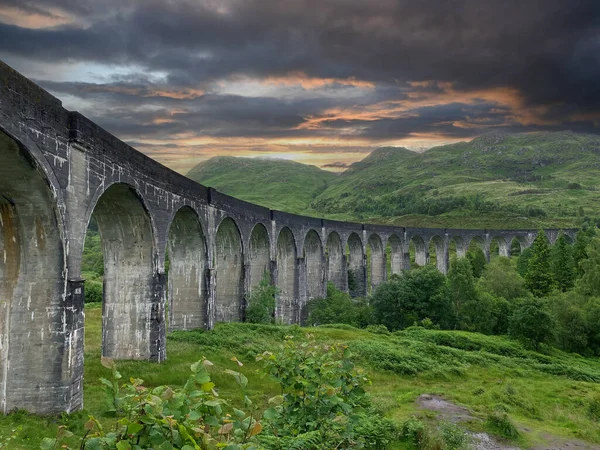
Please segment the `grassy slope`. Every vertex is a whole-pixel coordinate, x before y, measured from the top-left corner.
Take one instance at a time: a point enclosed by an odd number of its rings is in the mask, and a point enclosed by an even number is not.
[[[328,178],[317,169],[287,162],[223,158],[209,160],[191,177],[234,196],[278,209],[337,219],[390,223],[407,226],[535,228],[541,226],[567,227],[575,225],[580,206],[588,216],[600,216],[600,136],[564,133],[538,133],[514,136],[502,135],[486,135],[469,142],[433,148],[419,154],[400,148],[380,148],[338,176],[332,175]],[[533,207],[545,209],[547,216],[542,218],[528,217],[520,211],[475,213],[461,208],[439,215],[412,214],[400,216],[362,212],[357,205],[362,204],[368,208],[383,198],[383,203],[396,204],[394,197],[411,193],[422,199],[480,196],[503,207],[509,205],[524,210]],[[567,189],[570,183],[579,183],[582,189]],[[306,173],[314,174],[312,180]]]
[[[600,193],[597,189],[600,182],[598,171],[600,167],[600,138],[596,136],[566,133],[540,133],[516,136],[498,135],[483,136],[472,141],[434,148],[420,154],[409,152],[404,149],[384,148],[376,151],[341,175],[317,200],[325,211],[330,203],[342,210],[349,210],[360,200],[367,202],[387,194],[419,193],[422,198],[457,196],[473,196],[478,193],[488,200],[504,205],[514,205],[524,208],[532,207],[543,208],[550,219],[519,219],[520,214],[492,213],[482,214],[478,217],[460,210],[434,217],[412,215],[387,221],[409,225],[423,224],[445,226],[487,226],[502,221],[503,226],[527,227],[551,224],[566,226],[574,222],[580,206],[584,207],[585,213],[594,216],[600,215]],[[569,183],[579,183],[583,189],[567,189]]]
[[[530,429],[517,443],[524,448],[541,441],[544,434],[549,433],[567,438],[577,437],[600,444],[600,427],[586,415],[588,401],[593,395],[600,396],[600,360],[564,354],[553,349],[551,356],[526,351],[520,345],[501,337],[490,337],[464,332],[409,330],[390,336],[370,333],[363,330],[327,328],[302,329],[295,327],[258,326],[242,324],[219,324],[214,332],[180,332],[171,334],[167,342],[168,360],[160,365],[141,361],[121,362],[119,368],[125,381],[132,376],[144,378],[147,385],[182,385],[189,373],[189,365],[204,356],[215,363],[213,378],[222,397],[238,402],[241,396],[232,378],[221,372],[227,368],[238,368],[228,359],[235,355],[246,364],[241,369],[249,379],[250,394],[255,401],[265,404],[267,398],[279,393],[275,384],[257,374],[254,356],[262,351],[277,348],[285,335],[295,335],[301,340],[305,331],[311,331],[320,342],[349,344],[359,364],[367,370],[373,382],[370,390],[375,404],[400,423],[412,415],[433,418],[435,414],[418,410],[414,400],[422,393],[439,394],[472,410],[475,415],[482,418],[500,404],[520,427]],[[103,395],[99,377],[110,377],[109,371],[100,365],[100,308],[86,306],[86,335],[84,396],[86,411],[69,416],[40,418],[22,413],[0,417],[0,448],[21,449],[36,449],[42,436],[52,436],[59,424],[66,423],[74,430],[80,431],[89,413],[98,416],[107,426],[113,421],[104,415]],[[465,425],[475,431],[484,428],[483,422],[476,421]],[[407,443],[397,443],[395,449],[411,449]]]
[[[188,172],[188,177],[206,186],[214,187],[227,194],[267,207],[294,213],[303,213],[316,195],[325,190],[328,184],[337,178],[337,175],[319,168],[290,161],[277,160],[226,157],[215,157],[197,165]]]

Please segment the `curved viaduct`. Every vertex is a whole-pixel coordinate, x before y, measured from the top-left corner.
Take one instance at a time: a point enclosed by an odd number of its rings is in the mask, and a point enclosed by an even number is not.
[[[324,295],[327,280],[347,291],[351,272],[352,295],[363,295],[388,276],[410,267],[409,242],[415,242],[417,264],[427,263],[429,243],[435,243],[438,269],[447,272],[450,241],[454,241],[458,255],[464,255],[470,241],[477,240],[489,256],[490,241],[498,239],[501,254],[509,255],[511,240],[518,239],[522,247],[530,245],[537,232],[406,228],[339,222],[288,214],[240,201],[187,179],[134,150],[76,112],[63,110],[61,102],[4,64],[0,65],[0,411],[5,413],[18,408],[40,413],[77,410],[83,406],[84,284],[81,271],[84,240],[90,217],[96,218],[103,245],[105,266],[102,335],[103,355],[117,359],[145,359],[159,362],[165,359],[166,329],[211,328],[216,321],[242,321],[251,289],[268,272],[279,289],[275,316],[283,323],[301,323],[308,299]],[[167,253],[170,261],[169,278],[164,274]],[[557,237],[557,230],[548,230],[551,241]],[[388,270],[386,247],[391,263]],[[168,323],[165,315],[168,297]]]

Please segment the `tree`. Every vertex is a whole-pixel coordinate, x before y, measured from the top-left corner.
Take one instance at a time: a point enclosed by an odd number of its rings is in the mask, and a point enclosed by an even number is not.
[[[327,283],[327,297],[310,300],[307,306],[309,312],[308,323],[313,326],[326,324],[346,324],[358,327],[364,327],[372,323],[372,309],[363,299],[357,298],[353,299],[349,294],[336,289],[332,282]]]
[[[404,273],[401,277],[393,276],[388,282],[380,284],[373,294],[371,302],[374,312],[376,322],[384,325],[391,330],[403,329],[427,317],[437,324],[448,319],[451,309],[447,302],[447,297],[442,297],[438,295],[445,285],[445,277],[434,266],[425,266]]]
[[[572,248],[565,234],[561,232],[551,251],[551,265],[553,276],[559,289],[564,292],[572,288],[575,280],[575,272]]]
[[[270,273],[266,271],[258,285],[252,289],[245,317],[247,322],[254,323],[260,323],[267,324],[274,323],[275,302],[275,298],[278,288],[270,283]]]
[[[527,273],[529,264],[529,260],[531,259],[532,251],[531,247],[530,247],[523,250],[517,261],[517,270],[521,277],[525,277],[526,273]]]
[[[474,248],[469,250],[466,256],[472,268],[472,272],[475,279],[480,277],[487,262],[485,254],[481,247],[477,246]]]
[[[587,254],[586,249],[590,243],[590,242],[593,237],[593,229],[587,227],[586,230],[580,230],[576,233],[575,242],[573,246],[573,253],[574,267],[575,273],[578,278],[583,275],[583,270],[581,267],[581,262],[587,258]]]
[[[600,297],[600,238],[593,238],[585,250],[588,258],[581,260],[580,265],[582,272],[581,278],[577,281],[577,287],[580,292],[585,295],[595,297]]]
[[[472,267],[468,259],[464,258],[453,258],[451,262],[447,279],[449,290],[450,300],[454,310],[456,319],[454,328],[469,329],[469,315],[465,312],[476,303],[478,299]]]
[[[549,298],[549,303],[554,320],[556,340],[559,347],[566,351],[584,354],[586,350],[588,342],[588,327],[586,317],[586,312],[583,305],[586,303],[586,298],[577,293],[573,291],[566,293],[559,293]]]
[[[547,296],[552,290],[554,286],[554,279],[551,270],[551,265],[550,250],[546,236],[543,230],[539,230],[531,248],[531,257],[528,263],[528,268],[525,277],[525,285],[535,296],[542,297]]]
[[[528,292],[525,287],[525,281],[517,271],[515,261],[505,257],[497,257],[492,260],[485,268],[478,284],[480,289],[497,297],[501,297],[509,301],[522,297],[528,296]]]
[[[510,320],[509,331],[509,335],[523,342],[527,345],[531,345],[535,350],[539,351],[541,344],[550,342],[553,337],[553,332],[554,326],[552,317],[543,304],[539,299],[532,299],[524,302],[523,304],[516,308]]]

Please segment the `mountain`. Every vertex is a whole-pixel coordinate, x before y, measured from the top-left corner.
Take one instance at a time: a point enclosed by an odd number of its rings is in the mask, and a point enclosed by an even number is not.
[[[364,159],[352,165],[340,175],[329,174],[316,168],[295,163],[231,158],[226,159],[231,165],[220,163],[221,158],[214,158],[204,163],[204,169],[194,174],[193,178],[229,194],[270,207],[322,217],[410,226],[506,228],[567,227],[574,226],[581,216],[600,217],[600,136],[568,132],[509,135],[496,133],[482,136],[471,141],[436,147],[419,154],[403,148],[388,147],[377,149]],[[321,183],[307,177],[312,173]],[[314,183],[315,189],[305,190]]]
[[[229,195],[273,209],[302,214],[306,212],[309,205],[317,195],[325,190],[329,184],[339,176],[329,171],[322,170],[314,166],[283,160],[229,157],[219,156],[200,163],[191,169],[188,173],[188,177],[206,186],[213,187]]]

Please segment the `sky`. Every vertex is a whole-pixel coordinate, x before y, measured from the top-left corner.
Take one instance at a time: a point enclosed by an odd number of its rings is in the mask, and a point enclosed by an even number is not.
[[[0,59],[57,96],[69,110],[77,110],[147,155],[183,174],[201,160],[220,155],[285,158],[339,171],[381,146],[402,146],[415,150],[470,139],[488,132],[519,133],[566,130],[600,134],[600,0],[97,0],[0,0]]]

